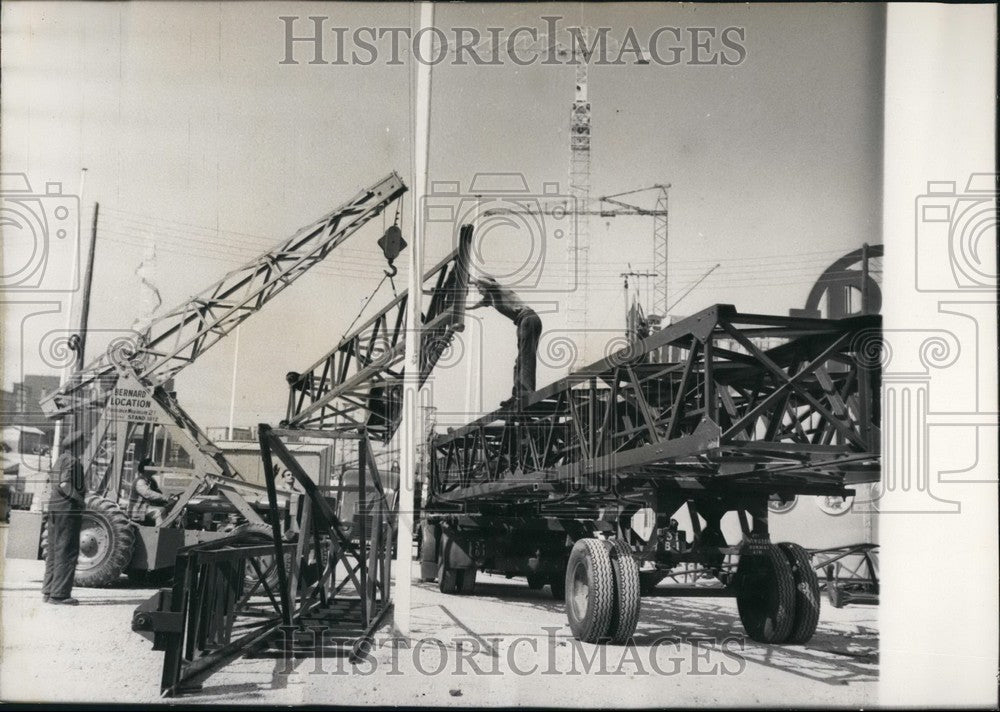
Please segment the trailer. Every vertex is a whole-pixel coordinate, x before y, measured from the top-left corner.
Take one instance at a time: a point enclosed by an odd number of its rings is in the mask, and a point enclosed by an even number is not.
[[[583,641],[626,643],[636,630],[643,596],[734,596],[742,623],[750,639],[771,644],[803,644],[813,636],[819,618],[820,586],[807,550],[793,542],[772,543],[768,529],[768,501],[802,495],[853,496],[852,485],[879,480],[881,319],[876,315],[830,320],[739,313],[732,305],[716,305],[666,328],[532,394],[518,410],[502,409],[432,438],[429,494],[422,514],[421,576],[449,594],[473,594],[478,571],[525,577],[530,588],[549,586],[556,599],[564,599],[573,636]],[[729,513],[739,519],[742,541],[726,542],[720,522]],[[682,509],[690,522],[690,532],[679,526]]]

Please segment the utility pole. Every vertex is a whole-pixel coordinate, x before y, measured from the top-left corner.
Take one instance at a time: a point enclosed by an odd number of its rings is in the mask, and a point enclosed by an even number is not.
[[[98,218],[99,212],[99,203],[95,203],[92,224],[91,234],[84,277],[79,330],[76,342],[76,370],[83,369],[85,358],[85,353],[88,328],[89,312],[96,248]]]
[[[655,272],[639,272],[631,269],[631,265],[629,265],[629,270],[619,274],[624,280],[623,287],[625,300],[625,315],[626,337],[631,337],[630,320],[629,289],[629,278],[633,277],[637,279],[648,278],[655,278],[659,274]]]
[[[81,320],[82,325],[79,333],[74,332],[73,315],[73,291],[68,295],[67,310],[67,330],[70,334],[69,341],[69,347],[77,353],[74,360],[65,364],[62,370],[61,381],[64,385],[73,375],[74,370],[78,372],[83,365],[83,336],[86,332],[86,312],[83,313]],[[52,445],[50,452],[53,460],[58,457],[60,450],[60,445],[63,434],[63,424],[64,418],[60,418],[55,425]],[[89,253],[90,257],[87,271],[89,276],[92,271],[93,252],[96,233],[97,208],[95,203],[94,228]],[[78,199],[83,205],[87,168],[82,166]],[[79,260],[74,260],[72,273],[71,284],[76,284],[79,273]],[[80,416],[73,416],[67,427],[74,428],[81,428]],[[89,296],[90,283],[88,278],[85,289],[85,294]]]
[[[84,368],[85,364],[86,345],[89,328],[89,314],[96,250],[99,203],[95,202],[91,230],[91,234],[82,288],[82,295],[79,330],[76,336],[76,358],[75,371],[79,372]],[[93,423],[85,422],[86,416],[85,411],[79,409],[75,416],[73,425],[75,429],[85,428],[88,432],[92,429]]]

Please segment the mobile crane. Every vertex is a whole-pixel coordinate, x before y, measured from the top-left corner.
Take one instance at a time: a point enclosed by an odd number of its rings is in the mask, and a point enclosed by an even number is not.
[[[80,556],[76,574],[77,586],[105,586],[125,573],[148,571],[172,566],[179,547],[225,535],[224,524],[234,520],[260,525],[268,505],[261,500],[265,488],[246,481],[166,388],[169,381],[319,262],[403,195],[408,190],[395,171],[330,212],[221,279],[177,307],[154,319],[136,339],[112,342],[108,349],[41,402],[42,410],[52,419],[70,419],[74,428],[89,432],[82,458],[88,492],[82,525]],[[163,429],[192,461],[189,483],[162,519],[154,527],[130,521],[123,507],[128,503],[135,464],[148,451],[156,429]],[[22,551],[8,549],[8,555],[35,558],[44,547],[41,514],[24,512],[12,522]]]

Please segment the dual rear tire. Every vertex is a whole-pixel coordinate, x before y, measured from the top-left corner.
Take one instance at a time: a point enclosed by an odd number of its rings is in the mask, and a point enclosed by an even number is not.
[[[570,554],[565,581],[565,598],[567,614],[571,630],[577,639],[587,643],[609,642],[615,644],[625,644],[631,639],[637,625],[641,607],[641,597],[638,565],[628,546],[620,540],[606,541],[590,538],[577,540]]]
[[[438,582],[439,590],[443,593],[448,594],[471,595],[474,591],[477,573],[477,569],[472,567],[466,568],[458,568],[448,567],[441,563],[438,570]]]
[[[737,570],[737,608],[747,634],[752,640],[767,644],[804,644],[812,638],[818,624],[820,609],[819,583],[807,551],[798,544],[785,543],[756,542],[744,547]],[[570,554],[565,581],[565,598],[567,615],[573,636],[583,642],[625,644],[634,636],[640,614],[642,586],[637,562],[627,545],[621,540],[605,541],[586,537],[576,542]]]
[[[741,553],[736,575],[738,588],[737,606],[741,620],[748,636],[754,641],[767,644],[804,644],[810,640],[818,625],[820,606],[819,582],[807,552],[801,545],[787,542],[779,544],[762,542],[745,545]]]

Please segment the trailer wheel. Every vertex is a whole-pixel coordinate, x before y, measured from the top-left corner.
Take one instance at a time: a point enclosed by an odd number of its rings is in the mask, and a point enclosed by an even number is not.
[[[420,526],[421,538],[419,547],[421,567],[421,580],[425,582],[434,582],[436,578],[440,533],[440,526],[426,522]]]
[[[460,570],[459,577],[459,592],[463,595],[472,595],[475,588],[477,573],[477,569],[473,567]]]
[[[610,627],[610,639],[613,644],[625,644],[634,634],[639,618],[641,606],[641,587],[638,564],[629,547],[623,540],[617,539],[612,542],[611,557],[615,583],[615,608]]]
[[[803,644],[809,641],[815,632],[820,617],[820,594],[818,577],[812,566],[809,554],[802,546],[788,541],[778,545],[791,566],[795,587],[795,605],[792,630],[785,642],[789,644]]]
[[[566,585],[564,577],[555,576],[548,582],[553,599],[565,601]]]
[[[737,605],[741,620],[747,633],[752,640],[768,644],[782,643],[788,638],[794,621],[795,605],[795,584],[790,564],[779,548],[770,542],[762,543],[757,542],[750,545],[745,544],[741,550],[736,574],[738,582]]]
[[[527,584],[528,590],[538,590],[542,589],[546,582],[542,576],[536,573],[530,573],[526,575]]]
[[[461,569],[449,567],[447,568],[443,562],[439,564],[437,580],[438,579],[439,592],[447,594],[457,594],[461,587],[463,578]]]
[[[605,542],[592,538],[583,538],[575,543],[569,558],[565,580],[565,603],[570,626],[575,638],[584,642],[595,643],[608,637],[615,609],[615,580],[609,545]]]
[[[80,530],[80,549],[75,572],[74,585],[82,587],[106,587],[118,580],[132,558],[135,536],[135,532],[128,518],[117,503],[95,494],[86,495]],[[46,553],[48,544],[46,528],[42,538],[43,558]]]

